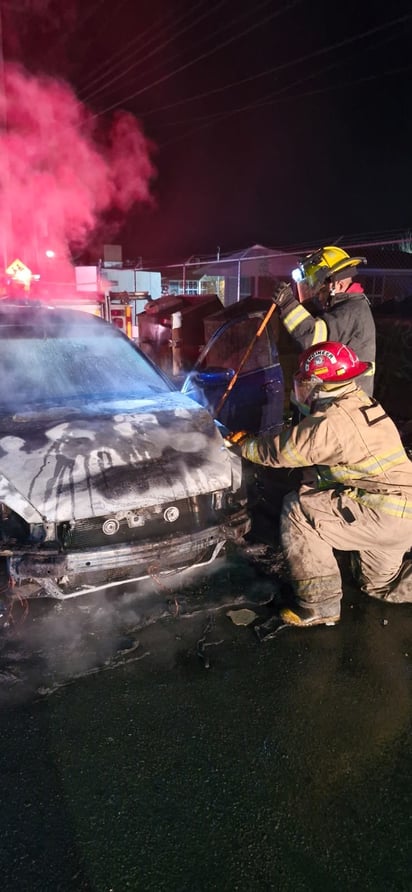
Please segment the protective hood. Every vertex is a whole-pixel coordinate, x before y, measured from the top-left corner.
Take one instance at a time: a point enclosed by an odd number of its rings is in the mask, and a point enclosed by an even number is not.
[[[231,460],[210,414],[187,397],[178,392],[160,398],[95,404],[85,408],[56,408],[0,418],[0,500],[30,522],[59,522],[83,519],[119,511],[152,506],[231,487]]]

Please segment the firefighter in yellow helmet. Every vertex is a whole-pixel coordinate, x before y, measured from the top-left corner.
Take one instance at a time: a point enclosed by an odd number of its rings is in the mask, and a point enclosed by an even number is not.
[[[281,610],[282,621],[296,626],[333,625],[341,618],[342,581],[334,550],[356,553],[357,559],[354,563],[356,581],[366,594],[390,602],[412,602],[412,560],[405,557],[412,547],[412,463],[407,457],[396,427],[380,405],[356,385],[369,366],[350,348],[337,342],[323,342],[308,349],[301,355],[294,383],[297,403],[307,405],[308,412],[297,425],[291,426],[279,435],[261,435],[233,434],[225,441],[228,446],[237,445],[243,457],[254,463],[275,468],[301,468],[305,472],[299,490],[285,495],[281,513],[281,541],[294,594],[294,603]]]
[[[325,339],[341,342],[351,347],[363,361],[370,364],[358,383],[369,396],[373,395],[376,344],[375,325],[369,302],[360,284],[352,280],[359,265],[366,262],[365,258],[351,256],[341,248],[334,246],[326,246],[303,258],[297,269],[291,274],[297,285],[297,297],[290,283],[283,282],[276,290],[273,298],[286,329],[303,350]],[[319,310],[313,316],[304,303],[317,298]]]

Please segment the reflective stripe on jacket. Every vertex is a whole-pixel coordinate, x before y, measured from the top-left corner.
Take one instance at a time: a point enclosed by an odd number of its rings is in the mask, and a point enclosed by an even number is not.
[[[362,361],[372,363],[372,369],[358,379],[358,384],[371,397],[373,392],[376,346],[376,336],[375,325],[368,299],[364,293],[358,291],[350,292],[337,296],[332,306],[325,310],[321,317],[313,317],[303,305],[297,301],[289,302],[285,311],[280,310],[280,314],[286,329],[297,342],[301,348],[305,349],[324,340],[330,340],[343,343],[351,347]]]
[[[255,463],[276,467],[297,468],[314,468],[305,474],[305,482],[317,490],[332,488],[344,489],[350,497],[386,513],[396,516],[412,517],[412,463],[407,457],[396,426],[377,402],[369,397],[352,381],[337,400],[318,400],[314,412],[302,419],[298,425],[289,428],[274,438],[270,435],[246,438],[241,447],[243,457]]]

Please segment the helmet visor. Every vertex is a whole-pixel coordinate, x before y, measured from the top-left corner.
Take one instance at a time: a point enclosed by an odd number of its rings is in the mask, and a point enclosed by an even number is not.
[[[310,407],[316,395],[316,392],[323,383],[316,376],[312,376],[309,378],[304,378],[300,372],[297,372],[294,377],[293,381],[294,401],[299,406],[311,408]]]
[[[302,279],[297,285],[298,298],[301,303],[317,298],[323,306],[325,304],[329,296],[331,287],[329,277],[325,277],[322,282],[317,283],[316,285],[312,285],[309,279]]]
[[[308,279],[304,279],[297,283],[297,291],[299,302],[303,303],[309,300],[313,297],[313,290],[309,284]]]

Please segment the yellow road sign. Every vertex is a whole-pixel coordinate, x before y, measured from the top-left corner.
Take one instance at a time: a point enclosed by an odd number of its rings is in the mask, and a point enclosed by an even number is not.
[[[27,289],[30,287],[32,276],[32,271],[20,260],[17,258],[6,268],[6,274],[14,278],[17,282],[21,282]]]

